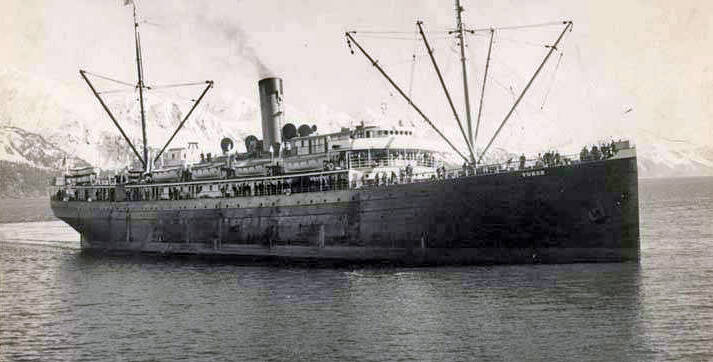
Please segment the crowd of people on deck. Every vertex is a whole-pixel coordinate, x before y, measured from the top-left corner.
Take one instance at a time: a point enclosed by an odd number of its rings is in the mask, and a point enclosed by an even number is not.
[[[380,186],[400,184],[413,182],[415,174],[414,173],[414,169],[412,165],[409,164],[404,167],[399,168],[397,174],[396,170],[375,171],[370,178],[367,173],[362,174],[360,181],[362,186]],[[352,182],[352,187],[355,188],[358,186],[355,179]]]
[[[129,200],[178,200],[202,198],[222,198],[252,196],[285,195],[296,193],[339,190],[347,188],[348,183],[346,175],[338,175],[333,174],[329,175],[302,176],[290,178],[243,182],[219,183],[213,184],[209,183],[188,185],[132,188],[128,196]]]
[[[599,146],[593,145],[589,151],[586,146],[581,150],[580,155],[580,161],[592,161],[609,159],[615,155],[617,151],[616,144],[613,140],[609,143],[600,143]]]
[[[561,155],[558,151],[552,150],[544,153],[538,154],[537,158],[528,160],[523,153],[519,158],[517,166],[517,170],[523,170],[550,167],[565,166],[575,163],[610,159],[615,155],[617,151],[616,142],[613,141],[592,146],[590,150],[586,145],[579,154],[579,162],[567,156]],[[513,159],[509,159],[506,163],[480,166],[476,169],[476,174],[486,174],[495,173],[503,171],[514,171]],[[470,175],[471,168],[464,162],[461,175]]]
[[[259,196],[326,191],[349,188],[348,174],[335,174],[288,177],[238,182],[228,182],[167,186],[153,186],[149,183],[141,187],[133,187],[126,190],[126,199],[130,201],[151,200],[180,200],[184,199]],[[574,161],[554,150],[539,154],[535,160],[527,160],[524,154],[520,156],[516,166],[511,158],[505,163],[474,167],[470,164],[464,163],[461,172],[446,169],[443,165],[435,169],[435,174],[431,173],[430,180],[454,177],[496,173],[506,171],[523,170],[550,167],[565,166],[575,163],[610,159],[617,153],[617,143],[613,141],[608,143],[601,143],[590,147],[584,146],[579,155],[579,161]],[[413,166],[409,164],[402,168],[389,170],[375,170],[372,174],[362,173],[361,179],[355,178],[351,180],[351,187],[382,186],[410,183],[422,179],[415,175]],[[111,188],[102,188],[98,187],[68,191],[61,189],[51,196],[53,200],[110,201],[115,201],[115,190]],[[129,180],[124,176],[116,176],[116,183],[125,183]],[[189,181],[191,176],[182,175],[181,181]]]

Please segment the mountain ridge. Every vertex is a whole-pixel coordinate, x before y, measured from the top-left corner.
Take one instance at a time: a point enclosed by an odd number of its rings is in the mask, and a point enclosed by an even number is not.
[[[0,97],[6,100],[0,106],[0,160],[48,170],[62,169],[62,160],[66,159],[75,164],[91,164],[105,168],[121,168],[130,163],[134,154],[101,108],[95,104],[89,108],[84,100],[80,108],[57,94],[70,94],[65,85],[31,77],[23,73],[6,69],[0,72]],[[250,134],[261,136],[259,106],[256,100],[218,93],[200,105],[173,142],[173,146],[184,145],[189,141],[197,141],[205,152],[219,153],[219,141],[224,137],[232,137],[238,150],[244,149],[243,139]],[[713,176],[713,147],[666,139],[645,130],[639,130],[632,142],[637,145],[640,177]],[[192,103],[172,100],[168,101],[162,97],[146,97],[146,118],[151,120],[147,132],[153,149],[160,148],[180,122]],[[347,113],[332,110],[326,104],[306,111],[287,103],[285,107],[288,122],[317,124],[319,130],[336,131],[341,127],[353,126],[361,122]],[[140,120],[137,103],[133,95],[111,98],[107,103],[138,150],[142,147]],[[379,125],[408,125],[424,136],[439,141],[427,127],[415,127],[421,121],[401,120],[400,115],[364,110]],[[504,161],[514,153],[507,151],[511,143],[492,150],[485,161]],[[578,152],[581,146],[564,134],[564,142],[557,149],[563,152]]]

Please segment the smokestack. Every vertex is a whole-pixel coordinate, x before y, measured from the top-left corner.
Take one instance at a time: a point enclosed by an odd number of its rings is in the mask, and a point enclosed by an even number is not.
[[[283,117],[283,87],[281,78],[264,78],[258,82],[262,121],[263,151],[269,151],[271,146],[275,152],[279,150],[281,140],[280,133]]]

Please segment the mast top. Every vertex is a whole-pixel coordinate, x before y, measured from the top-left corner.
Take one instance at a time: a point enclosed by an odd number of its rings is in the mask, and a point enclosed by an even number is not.
[[[469,91],[468,86],[467,65],[465,53],[465,44],[464,27],[461,14],[464,10],[463,6],[461,6],[460,0],[455,0],[456,5],[457,37],[459,39],[461,67],[462,73],[465,108],[467,123],[467,131],[468,137],[467,141],[469,149],[473,149],[473,139],[472,122]],[[471,155],[470,162],[474,165],[476,161],[474,155]]]

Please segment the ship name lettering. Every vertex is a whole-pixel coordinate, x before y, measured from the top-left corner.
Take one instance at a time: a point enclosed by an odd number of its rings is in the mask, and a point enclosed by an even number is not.
[[[524,172],[522,173],[522,177],[526,177],[541,176],[545,175],[545,171],[543,170],[540,170],[536,171],[532,171]]]

